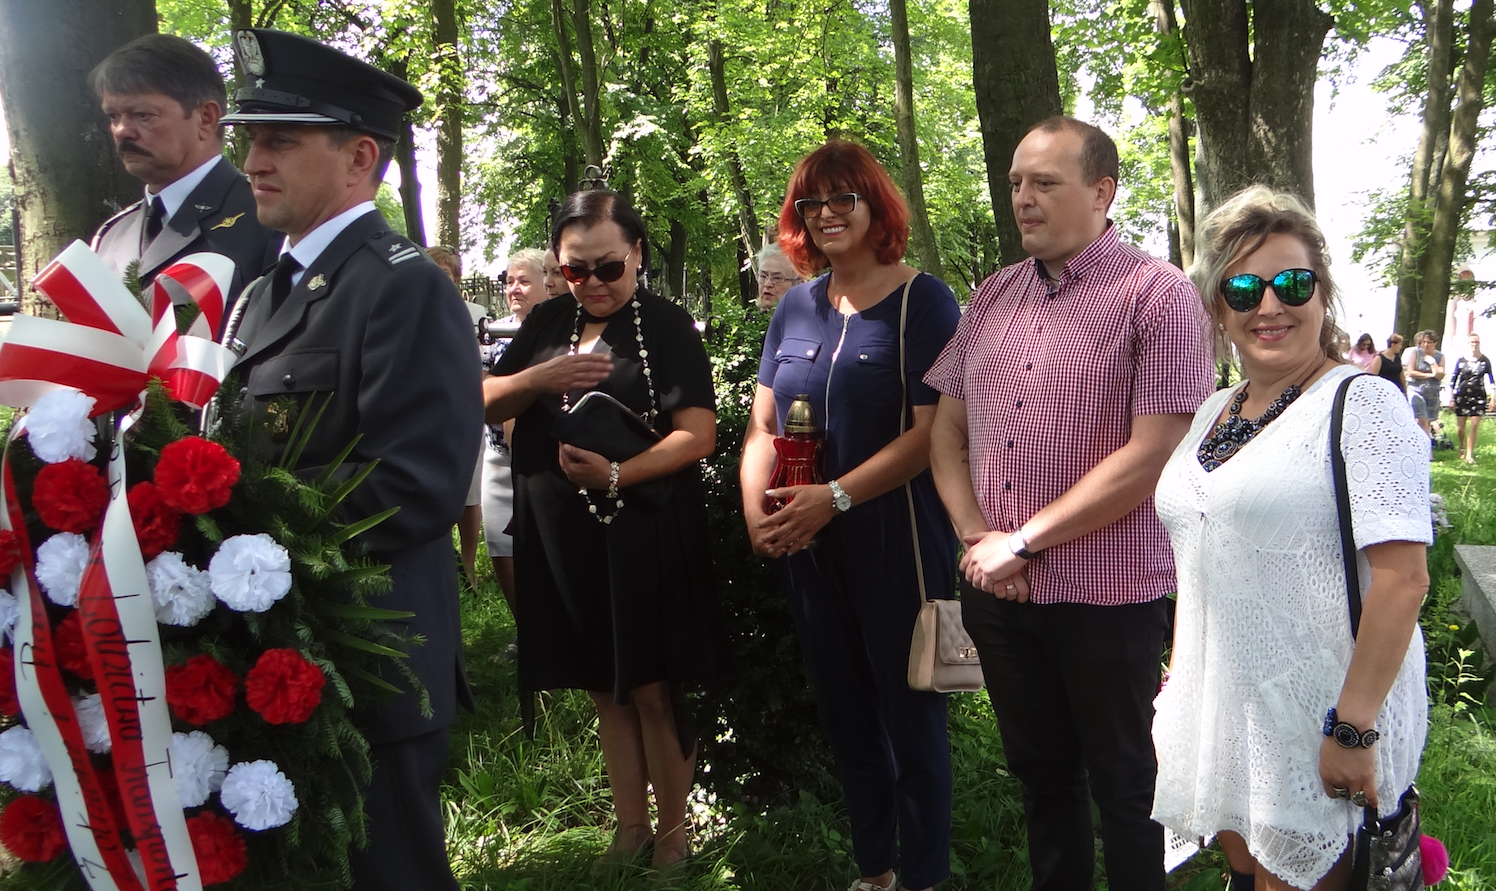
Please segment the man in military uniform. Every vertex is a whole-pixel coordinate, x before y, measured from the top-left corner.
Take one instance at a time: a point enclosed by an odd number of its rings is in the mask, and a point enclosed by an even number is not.
[[[111,54],[92,71],[90,81],[110,122],[110,132],[126,170],[146,183],[144,197],[107,220],[94,236],[92,247],[120,277],[137,260],[137,274],[145,284],[175,260],[195,252],[212,251],[233,259],[237,270],[229,298],[262,273],[276,258],[282,237],[258,222],[248,181],[222,154],[220,118],[226,107],[225,85],[211,56],[189,42],[173,35],[153,34],[135,40]]]
[[[392,231],[373,203],[406,111],[421,105],[420,92],[394,76],[302,36],[250,29],[236,33],[235,48],[249,85],[236,93],[237,110],[223,122],[245,126],[252,143],[245,163],[261,223],[288,235],[274,271],[246,289],[243,322],[228,342],[243,353],[235,370],[245,384],[245,401],[256,410],[275,398],[290,394],[303,406],[329,400],[297,467],[311,473],[361,436],[344,469],[350,473],[376,459],[380,463],[345,501],[350,520],[398,507],[398,513],[361,536],[391,568],[394,589],[377,605],[415,613],[407,630],[426,639],[408,658],[428,692],[434,717],[423,718],[414,694],[359,711],[354,718],[373,746],[374,776],[367,798],[370,844],[353,855],[355,889],[456,889],[447,859],[438,787],[447,762],[449,729],[459,703],[472,705],[462,665],[458,583],[450,530],[462,512],[479,446],[482,412],[471,321],[454,283],[412,242]]]

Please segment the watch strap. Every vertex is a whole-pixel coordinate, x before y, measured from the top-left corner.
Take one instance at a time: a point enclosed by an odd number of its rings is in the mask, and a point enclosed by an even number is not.
[[[1008,537],[1007,542],[1011,552],[1022,559],[1027,560],[1032,560],[1036,558],[1039,552],[1032,551],[1028,548],[1026,539],[1023,534],[1021,528],[1016,530]]]

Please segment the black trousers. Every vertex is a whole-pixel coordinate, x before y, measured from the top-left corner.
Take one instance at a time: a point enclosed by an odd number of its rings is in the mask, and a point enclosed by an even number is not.
[[[369,843],[366,848],[349,850],[355,891],[407,891],[458,890],[446,853],[444,827],[440,803],[440,783],[448,761],[449,727],[418,737],[372,746],[373,773],[364,803],[368,817]]]
[[[1163,891],[1163,828],[1150,819],[1158,764],[1151,738],[1152,702],[1159,688],[1161,654],[1167,623],[1166,600],[1119,606],[1019,603],[996,598],[962,583],[963,623],[977,647],[1010,770],[1022,782],[1034,891],[1087,891],[1094,883],[1094,837],[1090,802],[1094,798],[1100,812],[1106,874],[1112,891]]]

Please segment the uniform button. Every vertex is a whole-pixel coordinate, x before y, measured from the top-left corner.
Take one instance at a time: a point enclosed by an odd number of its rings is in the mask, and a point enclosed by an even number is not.
[[[294,388],[295,382],[293,375],[288,373],[284,376],[282,381],[283,385],[286,389]]]
[[[238,394],[242,397],[248,395],[249,391],[248,386],[242,386]]]

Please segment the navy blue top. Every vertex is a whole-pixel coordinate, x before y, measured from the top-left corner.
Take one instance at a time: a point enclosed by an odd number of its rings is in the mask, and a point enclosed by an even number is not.
[[[793,287],[782,298],[769,325],[757,380],[774,391],[778,429],[781,433],[789,406],[799,394],[809,394],[819,428],[825,431],[824,474],[829,481],[857,467],[900,435],[901,395],[913,405],[933,405],[940,395],[922,379],[954,332],[961,313],[948,286],[933,276],[919,273],[910,288],[905,334],[905,389],[900,392],[899,331],[903,285],[863,312],[844,316],[832,307],[826,295],[828,275]],[[912,480],[921,546],[925,555],[926,582],[931,597],[950,597],[953,586],[955,537],[927,468]],[[900,487],[853,508],[832,523],[867,524],[865,542],[874,554],[886,547],[896,556],[909,552],[910,545],[892,542],[898,528],[908,529],[908,502]]]

